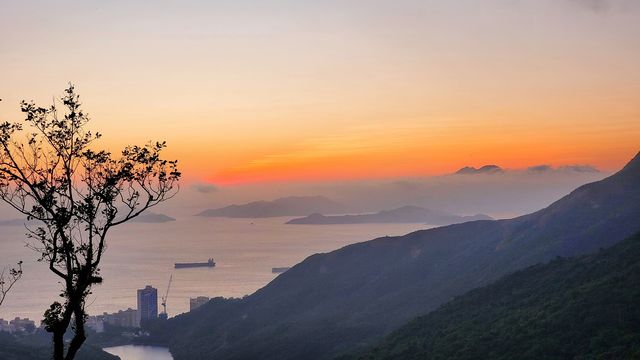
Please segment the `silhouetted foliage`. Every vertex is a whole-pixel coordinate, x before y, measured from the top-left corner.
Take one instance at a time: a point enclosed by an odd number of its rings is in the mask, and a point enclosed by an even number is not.
[[[87,130],[88,116],[81,108],[79,98],[71,84],[61,99],[46,109],[24,100],[20,107],[25,116],[24,123],[0,123],[0,198],[30,220],[35,220],[38,225],[29,229],[30,246],[41,254],[41,261],[47,262],[50,270],[62,280],[64,303],[54,302],[45,313],[45,329],[53,334],[54,358],[72,360],[86,339],[84,324],[86,316],[84,309],[86,296],[90,294],[92,286],[102,282],[99,265],[105,250],[107,235],[110,229],[136,217],[149,208],[172,197],[178,190],[177,182],[180,176],[176,161],[168,161],[161,158],[161,152],[166,146],[164,142],[150,143],[144,146],[127,146],[117,158],[107,151],[93,149],[94,141],[102,136]],[[72,321],[74,335],[65,352],[64,335]]]
[[[13,287],[17,281],[21,278],[23,273],[22,268],[22,261],[20,261],[15,268],[3,269],[0,273],[0,306],[5,301],[6,296]]]

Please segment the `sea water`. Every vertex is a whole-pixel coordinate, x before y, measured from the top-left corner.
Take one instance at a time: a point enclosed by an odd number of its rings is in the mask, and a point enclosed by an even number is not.
[[[87,313],[94,315],[137,307],[136,290],[150,284],[158,289],[159,297],[166,293],[169,277],[174,274],[167,303],[168,313],[172,316],[189,310],[189,298],[200,296],[243,297],[264,286],[278,275],[271,272],[272,267],[291,267],[313,254],[332,251],[346,245],[388,235],[401,235],[415,230],[428,228],[423,224],[294,225],[284,224],[291,218],[237,219],[186,216],[171,222],[151,224],[145,223],[130,223],[114,229],[108,236],[108,246],[101,265],[104,283],[95,287],[87,302]],[[0,318],[28,317],[39,322],[45,309],[54,301],[58,300],[61,287],[59,280],[49,271],[46,263],[36,262],[37,254],[25,246],[25,228],[21,226],[0,226],[0,267],[23,260],[24,276],[9,295],[0,309]],[[174,262],[203,262],[212,257],[216,263],[215,268],[173,269]]]
[[[111,354],[119,356],[121,360],[171,360],[173,359],[168,349],[163,347],[134,345],[123,345],[125,346],[120,346],[105,348],[103,350]]]

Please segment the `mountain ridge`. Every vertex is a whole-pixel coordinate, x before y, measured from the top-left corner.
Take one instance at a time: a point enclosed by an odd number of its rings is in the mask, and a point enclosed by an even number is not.
[[[376,340],[419,315],[427,313],[453,298],[470,290],[490,283],[507,274],[534,264],[548,261],[557,256],[577,256],[610,246],[640,230],[640,154],[619,172],[603,180],[582,186],[542,210],[516,218],[492,221],[482,220],[418,231],[399,237],[383,237],[361,243],[353,244],[329,253],[312,255],[253,294],[238,300],[216,299],[192,313],[182,315],[168,321],[173,335],[167,334],[171,350],[177,360],[192,358],[197,353],[224,359],[246,359],[258,357],[264,359],[326,359],[372,345]]]
[[[196,216],[213,217],[248,218],[259,218],[289,216],[305,216],[314,213],[339,213],[344,210],[344,206],[324,196],[288,196],[269,201],[255,201],[239,205],[235,204],[215,209],[208,209],[196,214]]]
[[[496,165],[491,164],[489,165],[485,165],[479,168],[477,168],[470,166],[466,166],[456,171],[454,174],[461,175],[485,174],[493,174],[502,173],[505,171],[501,167]]]

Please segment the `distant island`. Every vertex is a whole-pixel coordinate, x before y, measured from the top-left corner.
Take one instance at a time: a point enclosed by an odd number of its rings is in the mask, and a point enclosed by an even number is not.
[[[209,209],[199,213],[195,216],[216,217],[241,218],[262,218],[286,216],[298,216],[307,215],[313,213],[340,213],[345,211],[343,205],[323,196],[292,196],[280,198],[272,201],[257,201],[239,205],[232,205],[216,209]]]
[[[395,209],[381,211],[376,213],[352,215],[339,215],[327,216],[317,213],[301,218],[292,219],[286,224],[312,224],[316,225],[341,224],[387,223],[423,223],[431,225],[446,225],[478,220],[494,220],[489,215],[480,214],[469,216],[462,216],[416,206],[406,206]]]
[[[490,174],[503,173],[504,171],[502,168],[496,165],[485,165],[479,168],[467,166],[462,168],[455,172],[455,174],[460,175],[486,174]]]
[[[150,213],[143,214],[137,217],[132,219],[131,222],[140,223],[162,223],[174,221],[176,220],[175,218],[168,216],[164,214],[149,212]]]

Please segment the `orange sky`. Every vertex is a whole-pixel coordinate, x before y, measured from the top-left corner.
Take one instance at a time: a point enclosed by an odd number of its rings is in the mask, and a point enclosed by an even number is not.
[[[191,1],[179,2],[84,2],[57,4],[39,1],[6,3],[0,16],[0,120],[19,119],[18,100],[32,99],[45,104],[73,80],[93,120],[92,126],[104,134],[104,144],[112,149],[161,138],[169,142],[169,155],[179,159],[187,180],[223,184],[267,181],[384,178],[448,173],[466,165],[493,163],[513,169],[539,164],[591,164],[608,171],[619,168],[640,149],[640,7],[623,0],[604,1],[600,7],[592,7],[593,2],[577,0],[503,1],[354,1]]]

